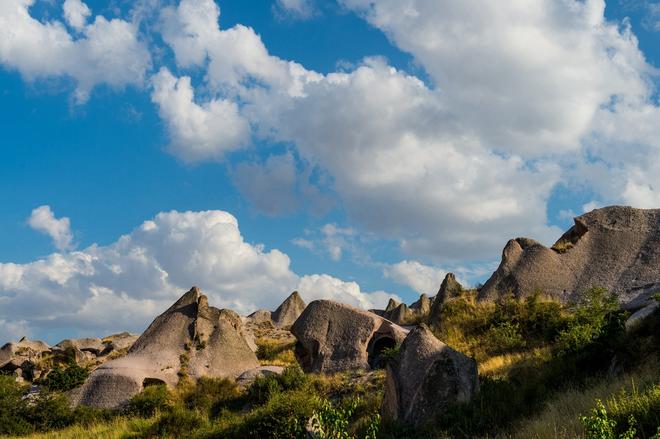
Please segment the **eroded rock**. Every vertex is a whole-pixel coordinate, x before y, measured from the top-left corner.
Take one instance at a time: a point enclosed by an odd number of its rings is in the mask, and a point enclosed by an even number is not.
[[[436,338],[426,325],[420,325],[411,331],[402,344],[398,356],[388,362],[386,384],[382,408],[383,416],[403,421],[416,426],[421,426],[454,404],[471,400],[478,391],[477,365],[475,361],[452,349]]]
[[[332,301],[318,300],[310,303],[292,327],[291,331],[297,339],[296,354],[304,370],[308,372],[332,373],[346,370],[371,368],[384,348],[397,346],[404,338],[407,331],[395,324],[375,314]]]

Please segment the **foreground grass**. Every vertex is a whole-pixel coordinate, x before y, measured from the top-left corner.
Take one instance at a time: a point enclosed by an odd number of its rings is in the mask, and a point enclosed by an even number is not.
[[[636,404],[640,405],[642,409],[649,404],[648,397],[644,395],[645,391],[655,391],[655,410],[659,410],[660,398],[657,394],[660,390],[660,366],[656,361],[654,365],[648,365],[642,369],[616,377],[610,377],[580,388],[569,389],[559,394],[548,402],[542,412],[538,415],[517,425],[514,433],[500,436],[521,439],[564,439],[584,437],[584,427],[579,418],[580,415],[588,415],[594,406],[596,400],[602,400],[608,412],[622,415],[624,419],[628,417],[628,412],[634,412]],[[647,432],[646,437],[653,435]],[[656,414],[660,418],[660,410]]]
[[[56,431],[43,433],[36,433],[25,436],[3,436],[9,439],[87,439],[91,438],[100,439],[128,439],[140,437],[149,430],[155,419],[130,418],[120,417],[109,422],[90,425],[89,426],[77,425]]]

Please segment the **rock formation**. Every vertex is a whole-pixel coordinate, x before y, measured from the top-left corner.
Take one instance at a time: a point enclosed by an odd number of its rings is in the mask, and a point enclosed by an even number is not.
[[[245,341],[241,332],[241,319],[234,311],[217,309],[208,305],[207,298],[194,286],[165,312],[157,317],[133,345],[126,356],[106,363],[96,369],[84,385],[71,394],[73,402],[94,407],[109,408],[121,406],[150,383],[160,382],[173,386],[181,379],[195,379],[202,376],[235,377],[244,371],[259,366],[258,360]]]
[[[0,350],[0,371],[5,372],[13,373],[19,380],[24,378],[30,380],[38,378],[40,371],[38,367],[38,363],[45,354],[50,353],[50,347],[45,343],[41,341],[33,341],[23,337],[20,341],[6,343]]]
[[[440,288],[432,304],[429,314],[428,322],[435,327],[439,325],[442,307],[447,301],[459,296],[463,290],[462,286],[456,279],[453,273],[447,273],[441,284]]]
[[[425,316],[429,314],[435,297],[431,298],[426,294],[421,294],[419,299],[415,302],[410,305],[409,307],[412,312],[421,316]]]
[[[471,400],[478,390],[477,366],[475,361],[450,348],[435,337],[426,325],[421,325],[412,330],[401,346],[399,355],[388,362],[385,391],[382,408],[383,416],[400,420],[420,427],[437,414],[453,404]]]
[[[357,309],[347,305],[327,300],[318,300],[309,304],[305,310],[293,325],[291,330],[297,339],[296,354],[304,370],[308,372],[317,372],[330,373],[355,369],[369,369],[383,349],[396,346],[405,338],[406,330],[375,314]]]
[[[517,238],[508,242],[503,251],[502,260],[497,270],[479,291],[478,299],[493,299],[510,292],[517,296],[526,296],[537,290],[561,300],[569,300],[593,286],[603,287],[619,295],[620,303],[631,308],[643,306],[647,298],[657,291],[654,285],[660,284],[660,209],[647,210],[618,206],[613,206],[595,210],[575,218],[573,225],[550,249],[529,238]]]
[[[307,306],[296,290],[272,313],[272,320],[276,327],[284,328],[289,327],[295,322]]]

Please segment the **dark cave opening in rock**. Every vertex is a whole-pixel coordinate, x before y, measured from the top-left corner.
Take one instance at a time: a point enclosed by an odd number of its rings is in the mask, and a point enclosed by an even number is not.
[[[397,345],[394,339],[386,335],[381,336],[373,339],[368,350],[368,363],[372,369],[376,369],[385,367],[387,358],[383,354],[390,349],[396,348]]]
[[[166,385],[166,384],[163,380],[156,378],[152,378],[148,377],[143,380],[142,386],[143,384],[143,389],[148,387],[151,386],[162,385]]]

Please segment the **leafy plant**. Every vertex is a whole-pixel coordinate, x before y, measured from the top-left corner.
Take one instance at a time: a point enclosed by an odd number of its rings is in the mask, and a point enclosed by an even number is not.
[[[68,391],[83,384],[89,375],[89,369],[78,365],[74,362],[70,362],[66,368],[56,367],[48,373],[48,374],[40,383],[49,390],[54,391]]]
[[[129,414],[146,418],[154,416],[157,412],[166,410],[173,407],[173,396],[169,391],[165,385],[152,385],[145,388],[141,393],[136,395],[130,400],[126,410],[128,414]]]

